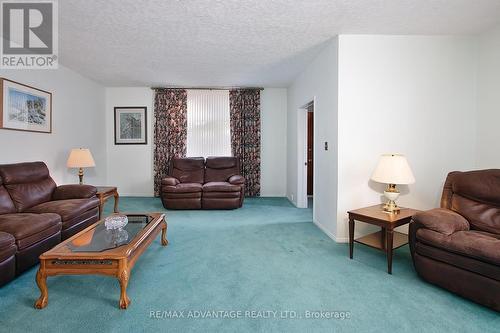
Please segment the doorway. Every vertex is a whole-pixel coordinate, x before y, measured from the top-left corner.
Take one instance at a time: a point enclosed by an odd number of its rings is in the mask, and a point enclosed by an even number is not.
[[[307,186],[308,206],[310,206],[313,196],[313,190],[314,168],[314,103],[309,105],[307,112],[307,171]]]
[[[297,120],[297,129],[298,135],[297,140],[298,156],[297,160],[298,164],[297,185],[297,198],[296,205],[300,208],[313,208],[314,211],[313,201],[315,189],[314,173],[315,165],[314,167],[315,137],[315,119],[314,115],[315,103],[315,99],[314,98],[305,104],[298,109]]]

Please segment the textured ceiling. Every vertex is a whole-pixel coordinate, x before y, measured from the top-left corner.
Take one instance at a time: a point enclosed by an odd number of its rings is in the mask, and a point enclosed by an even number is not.
[[[192,86],[286,86],[319,52],[327,40],[338,34],[475,34],[492,27],[500,20],[500,0],[268,0],[141,0],[59,0],[60,63],[108,86],[160,86],[169,85]]]

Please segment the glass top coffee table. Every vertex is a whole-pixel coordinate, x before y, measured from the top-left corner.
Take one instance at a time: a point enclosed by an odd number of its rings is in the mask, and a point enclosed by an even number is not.
[[[166,238],[167,224],[164,213],[140,213],[138,214],[125,214],[128,218],[128,223],[122,230],[106,230],[103,219],[97,222],[54,247],[40,256],[40,267],[37,273],[36,281],[41,293],[40,297],[35,303],[36,308],[41,309],[48,305],[48,290],[46,284],[47,276],[64,275],[95,274],[116,277],[119,281],[121,291],[119,305],[120,309],[126,309],[130,303],[126,291],[131,271],[137,260],[161,231],[161,242],[163,246],[169,245]]]

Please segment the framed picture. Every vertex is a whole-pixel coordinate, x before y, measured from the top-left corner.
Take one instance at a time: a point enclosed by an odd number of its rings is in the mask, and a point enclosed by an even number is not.
[[[48,133],[52,133],[52,93],[26,85],[2,78],[0,78],[0,97],[1,101],[0,108],[0,128],[5,129],[26,131]]]
[[[114,121],[115,143],[116,145],[125,144],[147,144],[147,107],[114,107]]]

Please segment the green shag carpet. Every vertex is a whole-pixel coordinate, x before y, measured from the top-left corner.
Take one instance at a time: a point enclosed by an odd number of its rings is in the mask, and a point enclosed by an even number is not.
[[[231,211],[167,211],[169,247],[162,247],[158,238],[141,257],[132,272],[127,292],[132,301],[128,310],[118,310],[119,286],[115,279],[99,276],[61,276],[48,278],[49,304],[44,310],[35,310],[32,305],[39,294],[35,281],[37,266],[0,289],[0,332],[138,332],[147,331],[192,332],[471,332],[500,332],[500,318],[499,314],[420,280],[414,271],[407,245],[395,252],[392,275],[386,274],[386,259],[383,253],[360,245],[355,245],[354,260],[348,259],[348,244],[336,244],[312,223],[312,209],[297,209],[284,198],[247,198],[243,208]],[[120,203],[121,211],[165,211],[158,198],[123,197]],[[113,203],[107,202],[107,213]]]

